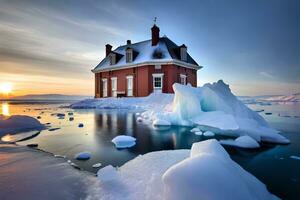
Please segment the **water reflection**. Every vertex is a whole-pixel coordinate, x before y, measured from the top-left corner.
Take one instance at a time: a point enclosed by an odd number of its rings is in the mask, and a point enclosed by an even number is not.
[[[9,104],[7,103],[2,103],[2,113],[1,114],[5,116],[10,116],[9,108]]]

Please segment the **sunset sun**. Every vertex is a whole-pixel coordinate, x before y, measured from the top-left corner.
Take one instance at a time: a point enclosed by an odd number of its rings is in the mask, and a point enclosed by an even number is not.
[[[7,82],[5,83],[1,83],[0,86],[0,92],[3,94],[8,94],[12,92],[12,84]]]

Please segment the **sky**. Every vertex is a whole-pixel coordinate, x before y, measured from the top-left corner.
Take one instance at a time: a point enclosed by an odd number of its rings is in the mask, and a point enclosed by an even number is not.
[[[0,0],[0,84],[4,82],[12,82],[15,95],[49,93],[93,95],[94,91],[94,77],[91,71],[105,56],[105,44],[109,43],[115,47],[126,44],[126,40],[130,39],[134,42],[150,39],[150,29],[153,24],[153,19],[157,16],[157,24],[160,28],[161,35],[166,35],[179,45],[184,43],[188,48],[188,52],[204,68],[198,71],[198,86],[221,79],[228,83],[235,94],[242,95],[289,94],[300,92],[300,2],[296,0],[261,0],[243,1],[227,0],[163,1],[159,0],[149,1],[124,1],[60,0],[39,1],[35,0]]]

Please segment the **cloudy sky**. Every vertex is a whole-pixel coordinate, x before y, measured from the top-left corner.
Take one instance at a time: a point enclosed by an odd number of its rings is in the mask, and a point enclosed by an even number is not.
[[[116,47],[125,43],[128,38],[135,42],[150,38],[150,29],[153,24],[153,18],[157,16],[162,35],[166,35],[178,44],[186,43],[188,50],[199,64],[205,67],[198,72],[198,85],[222,79],[229,84],[234,92],[239,95],[286,94],[300,92],[300,5],[299,1],[283,0],[224,1],[220,0],[170,1],[94,1],[90,0],[74,1],[0,0],[0,82],[12,82],[16,94],[43,93],[55,93],[93,95],[94,87],[93,75],[90,70],[104,57],[104,44],[109,43]]]

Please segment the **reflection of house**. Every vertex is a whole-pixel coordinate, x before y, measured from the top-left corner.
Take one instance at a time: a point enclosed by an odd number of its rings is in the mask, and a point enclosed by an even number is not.
[[[106,57],[91,71],[95,73],[95,97],[126,96],[134,96],[138,97],[142,96],[146,96],[153,92],[173,93],[172,85],[177,82],[178,83],[185,84],[189,83],[193,86],[196,86],[197,78],[197,70],[201,68],[187,52],[187,47],[184,45],[178,46],[168,38],[159,36],[159,29],[155,24],[151,29],[152,35],[152,39],[132,44],[130,40],[128,40],[126,45],[120,46],[113,51],[112,50],[112,46],[108,44],[106,46]]]

